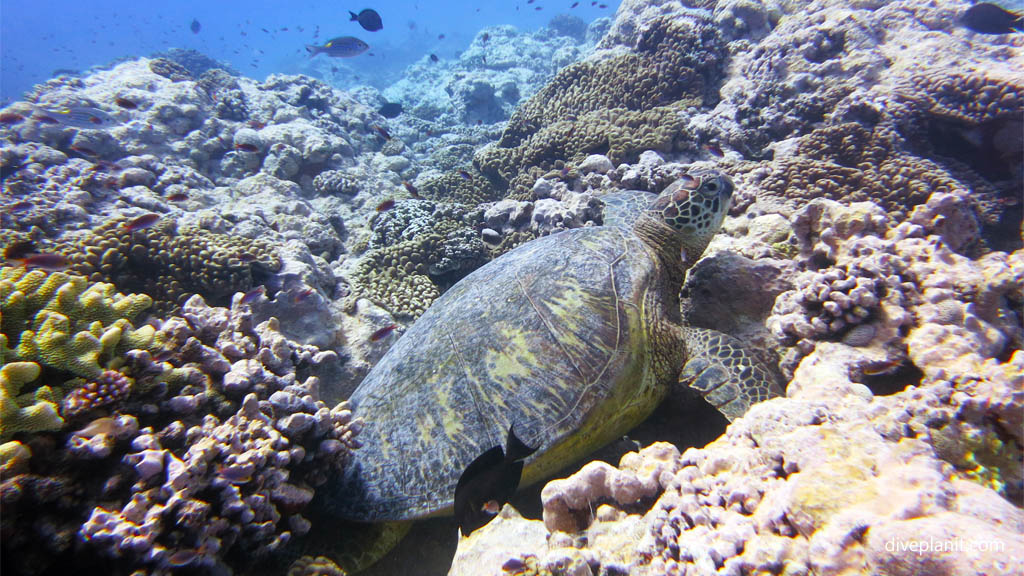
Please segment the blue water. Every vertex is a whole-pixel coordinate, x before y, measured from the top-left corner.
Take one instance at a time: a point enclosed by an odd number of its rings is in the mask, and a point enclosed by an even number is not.
[[[35,84],[54,76],[59,69],[81,71],[119,59],[145,56],[175,47],[196,50],[232,65],[241,74],[259,79],[273,73],[316,73],[303,46],[346,35],[358,36],[372,46],[368,53],[355,58],[331,62],[349,73],[344,79],[383,88],[396,80],[405,66],[432,52],[445,59],[459,54],[482,27],[509,23],[527,32],[542,27],[555,15],[566,11],[589,22],[598,17],[613,15],[620,2],[603,0],[604,9],[585,0],[572,10],[570,0],[538,0],[528,5],[526,0],[445,2],[422,0],[397,0],[362,3],[330,1],[289,2],[282,0],[267,2],[173,0],[166,2],[136,2],[51,0],[0,0],[0,102],[16,100]],[[349,20],[349,9],[358,13],[363,8],[374,8],[382,17],[384,29],[370,33]],[[193,19],[200,21],[201,29],[196,35],[189,30]]]

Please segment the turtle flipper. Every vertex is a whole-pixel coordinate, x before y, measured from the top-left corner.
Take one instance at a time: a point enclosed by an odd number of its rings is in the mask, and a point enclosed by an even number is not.
[[[738,339],[714,330],[688,327],[683,330],[688,359],[679,376],[679,383],[697,391],[731,421],[743,415],[749,407],[758,402],[782,395],[782,390],[773,374],[753,358],[751,354]]]

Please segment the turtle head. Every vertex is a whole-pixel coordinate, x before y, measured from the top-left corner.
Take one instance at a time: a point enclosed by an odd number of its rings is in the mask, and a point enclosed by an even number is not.
[[[729,176],[716,172],[706,172],[698,174],[684,176],[672,184],[655,200],[648,206],[648,215],[670,227],[681,241],[686,260],[691,264],[700,256],[721,225],[730,206],[734,186]]]

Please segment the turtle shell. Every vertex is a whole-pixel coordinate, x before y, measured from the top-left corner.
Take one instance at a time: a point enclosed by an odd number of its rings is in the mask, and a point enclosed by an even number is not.
[[[483,452],[503,443],[511,425],[522,442],[538,449],[526,462],[523,485],[553,472],[620,436],[649,414],[665,394],[674,374],[654,374],[648,356],[649,321],[643,311],[655,309],[657,267],[652,250],[630,231],[615,226],[572,229],[527,243],[471,273],[442,295],[389,350],[349,399],[366,424],[359,436],[361,444],[344,476],[330,486],[329,504],[341,517],[363,521],[402,520],[434,515],[451,509],[456,483],[467,465]]]

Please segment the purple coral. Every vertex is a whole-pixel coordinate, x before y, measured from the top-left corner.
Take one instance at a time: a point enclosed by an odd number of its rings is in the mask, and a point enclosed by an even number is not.
[[[95,380],[86,382],[67,395],[63,401],[61,411],[65,417],[73,417],[82,413],[119,402],[127,398],[131,391],[133,380],[120,372],[113,370],[106,370]]]

